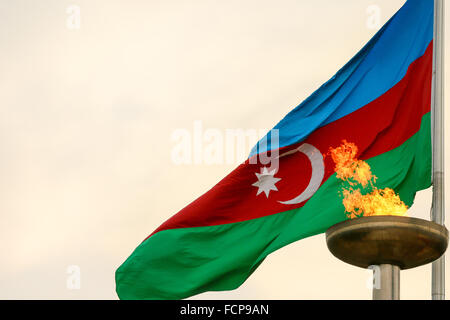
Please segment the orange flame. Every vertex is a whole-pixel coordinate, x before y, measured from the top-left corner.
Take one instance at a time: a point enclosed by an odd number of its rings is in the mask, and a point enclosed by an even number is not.
[[[348,217],[352,219],[364,216],[389,215],[405,216],[408,208],[396,193],[391,188],[380,189],[376,188],[374,184],[377,178],[372,173],[369,164],[364,161],[357,159],[358,147],[353,143],[343,140],[341,145],[336,148],[330,148],[329,153],[335,164],[335,170],[338,178],[349,183],[351,187],[347,188],[343,188],[342,194],[344,198],[343,203]],[[352,188],[357,185],[361,185],[363,189],[370,186],[371,192],[363,195],[360,188]]]
[[[351,185],[360,184],[365,188],[371,180],[375,181],[376,177],[372,173],[369,165],[365,162],[356,158],[356,155],[358,151],[357,147],[354,143],[350,143],[343,139],[342,145],[334,149],[330,148],[330,153],[333,160],[335,164],[335,169],[338,178],[349,182]]]

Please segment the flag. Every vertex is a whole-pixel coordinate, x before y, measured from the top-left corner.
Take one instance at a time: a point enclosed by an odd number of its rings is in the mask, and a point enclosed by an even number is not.
[[[433,54],[433,27],[434,13],[433,0],[409,0],[382,28],[340,71],[283,119],[253,148],[248,159],[206,193],[166,221],[141,243],[116,271],[116,292],[121,299],[182,299],[207,291],[231,290],[240,286],[257,268],[270,253],[297,240],[322,233],[332,225],[347,219],[339,191],[343,182],[336,177],[333,161],[326,155],[329,150],[338,146],[344,140],[350,141],[359,147],[357,157],[368,163],[377,177],[376,184],[378,188],[393,188],[407,206],[411,206],[417,191],[428,188],[431,184],[431,119],[430,115]],[[263,155],[277,162],[276,166],[259,161]]]

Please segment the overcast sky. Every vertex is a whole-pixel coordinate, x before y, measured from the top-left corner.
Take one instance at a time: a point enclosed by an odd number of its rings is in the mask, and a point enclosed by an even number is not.
[[[343,66],[377,32],[376,10],[380,10],[380,23],[384,23],[402,6],[404,0],[285,0],[281,1],[249,0],[206,1],[118,0],[0,0],[0,255],[0,299],[116,299],[114,272],[140,242],[164,221],[205,192],[232,170],[237,164],[207,165],[176,165],[171,158],[173,131],[182,128],[192,132],[195,121],[201,120],[203,127],[221,130],[270,128]],[[327,250],[323,234],[292,244],[270,255],[252,276],[236,291],[201,294],[194,298],[243,299],[371,299],[371,292],[366,286],[368,271],[347,265],[333,257]],[[412,270],[402,272],[401,294],[404,299],[430,299],[431,265]],[[427,189],[418,195],[409,215],[428,219],[432,193]],[[81,288],[67,285],[74,273],[70,266],[80,269]],[[80,11],[79,26],[76,14],[78,7]]]

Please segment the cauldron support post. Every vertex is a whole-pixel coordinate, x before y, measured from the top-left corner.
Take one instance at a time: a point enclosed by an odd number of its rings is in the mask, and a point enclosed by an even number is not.
[[[373,290],[373,300],[400,300],[400,268],[397,266],[389,264],[383,264],[374,267],[374,277],[379,277],[379,281],[375,281],[378,285],[374,285]]]

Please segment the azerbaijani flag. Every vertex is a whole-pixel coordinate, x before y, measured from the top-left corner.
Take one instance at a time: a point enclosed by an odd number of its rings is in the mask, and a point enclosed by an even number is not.
[[[333,160],[324,156],[330,148],[338,146],[345,139],[358,145],[358,158],[367,162],[378,177],[376,184],[379,188],[389,187],[395,190],[406,205],[411,206],[417,191],[431,187],[431,122],[430,117],[432,80],[434,0],[408,0],[404,5],[357,55],[352,58],[340,71],[275,126],[279,133],[278,146],[269,138],[252,150],[249,158],[210,190],[164,223],[140,244],[131,255],[116,271],[116,289],[120,299],[181,299],[207,291],[231,290],[240,286],[256,269],[271,252],[298,240],[322,233],[331,226],[347,218],[339,193],[341,182],[336,176]],[[279,166],[274,169],[253,160],[262,154],[278,153]]]

